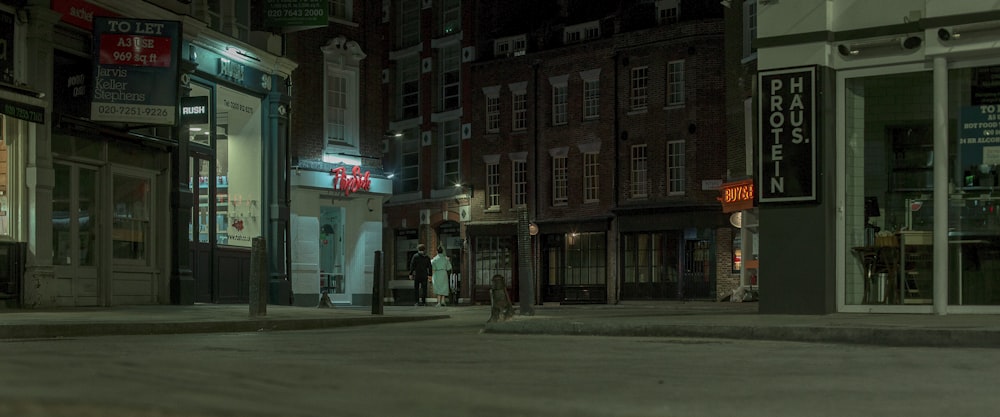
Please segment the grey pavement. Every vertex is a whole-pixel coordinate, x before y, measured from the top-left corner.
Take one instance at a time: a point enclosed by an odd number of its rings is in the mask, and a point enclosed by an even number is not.
[[[117,335],[301,330],[433,320],[460,319],[467,323],[481,320],[483,333],[615,336],[718,338],[902,346],[959,347],[1000,348],[1000,315],[961,314],[941,315],[913,314],[866,314],[788,315],[758,314],[758,303],[698,302],[663,301],[659,302],[624,302],[613,305],[573,305],[547,304],[534,306],[534,315],[516,315],[508,321],[487,323],[491,306],[455,306],[443,307],[385,306],[381,315],[373,315],[371,307],[316,308],[268,305],[265,316],[250,317],[248,305],[199,304],[184,306],[160,305],[99,308],[37,309],[32,310],[0,309],[0,339],[48,338]]]

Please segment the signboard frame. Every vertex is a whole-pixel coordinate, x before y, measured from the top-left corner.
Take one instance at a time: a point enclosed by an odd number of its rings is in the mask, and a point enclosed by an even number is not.
[[[759,203],[781,203],[814,202],[818,200],[817,188],[818,166],[817,143],[817,66],[807,66],[763,71],[758,72],[758,185],[756,189]]]

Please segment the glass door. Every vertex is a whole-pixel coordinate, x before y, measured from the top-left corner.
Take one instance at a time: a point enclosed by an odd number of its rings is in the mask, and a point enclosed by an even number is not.
[[[80,306],[90,306],[101,305],[106,302],[100,295],[101,284],[98,279],[98,256],[101,248],[98,243],[100,211],[98,202],[99,194],[97,168],[62,162],[54,162],[55,177],[53,193],[52,221],[53,263],[55,276],[69,281],[72,297],[68,300],[62,300],[61,304]]]

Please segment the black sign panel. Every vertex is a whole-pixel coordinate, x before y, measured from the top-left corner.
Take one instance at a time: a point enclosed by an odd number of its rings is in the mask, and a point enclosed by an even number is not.
[[[816,67],[799,68],[765,71],[759,72],[759,135],[758,164],[759,170],[757,190],[760,203],[775,202],[798,202],[815,201],[817,197],[816,108]]]
[[[208,96],[201,96],[199,97],[181,97],[181,123],[186,125],[197,124],[205,124],[209,123],[208,110]]]
[[[87,118],[90,114],[90,94],[93,83],[93,69],[90,59],[80,57],[57,50],[54,53],[53,84],[53,112],[65,115]]]
[[[9,101],[4,99],[0,99],[0,113],[5,115],[24,120],[37,123],[44,123],[45,108],[41,107],[13,101]]]
[[[13,14],[4,11],[0,11],[0,81],[10,84],[14,84],[13,70],[15,65],[13,63],[14,59],[14,30],[15,26]]]

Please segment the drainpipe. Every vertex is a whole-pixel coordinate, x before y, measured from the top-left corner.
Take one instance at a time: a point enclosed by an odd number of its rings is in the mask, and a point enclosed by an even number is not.
[[[620,141],[619,100],[619,69],[618,64],[620,56],[619,51],[615,50],[611,55],[613,72],[613,92],[612,96],[613,100],[613,144],[614,160],[612,172],[613,196],[613,209],[619,207],[620,196],[618,183],[620,159]],[[615,279],[612,285],[611,294],[613,303],[617,305],[620,301],[620,282],[618,274],[621,269],[619,262],[623,259],[619,255],[621,252],[619,236],[619,221],[618,216],[612,214],[612,225],[611,229],[613,233],[611,237],[617,244],[611,246],[616,249],[613,255],[614,263],[614,275]]]
[[[535,113],[532,136],[532,147],[531,154],[533,158],[534,172],[534,178],[538,178],[540,173],[539,170],[540,153],[539,144],[539,124],[540,124],[538,104],[539,100],[538,96],[539,84],[539,68],[542,61],[537,59],[532,62],[533,92],[533,108]],[[541,304],[541,285],[539,280],[538,259],[538,252],[539,248],[537,248],[539,238],[529,235],[529,241],[532,246],[531,250],[532,264],[532,285],[536,288],[533,292],[535,297],[534,304]],[[539,208],[539,187],[536,183],[532,191],[532,210],[530,214],[529,224],[534,223],[538,216]]]

